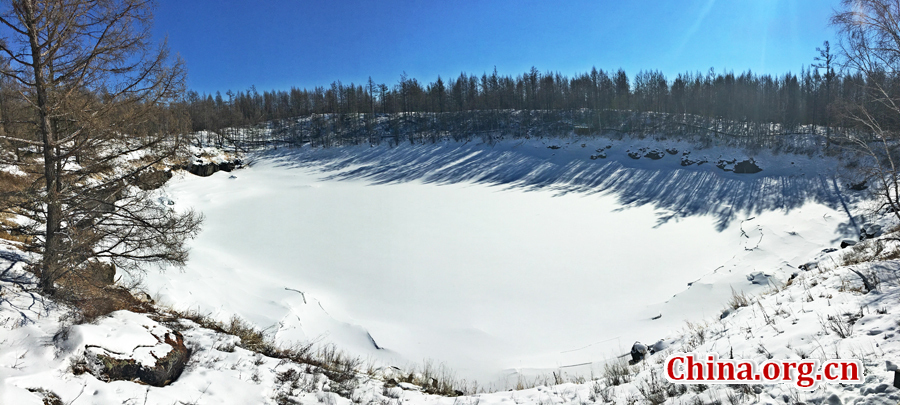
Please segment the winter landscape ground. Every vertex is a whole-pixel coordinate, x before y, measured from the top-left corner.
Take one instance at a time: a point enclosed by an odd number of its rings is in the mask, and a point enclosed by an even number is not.
[[[860,227],[876,223],[887,231],[895,225],[872,210],[868,193],[849,190],[845,167],[835,158],[707,148],[665,140],[574,137],[320,148],[282,148],[246,155],[250,167],[200,178],[181,170],[157,195],[158,202],[180,210],[195,209],[206,216],[203,231],[191,244],[191,257],[186,268],[147,272],[141,279],[146,291],[163,307],[203,313],[221,322],[237,317],[261,329],[278,344],[313,341],[319,348],[330,344],[362,360],[352,381],[334,381],[317,369],[247,351],[239,339],[185,320],[179,323],[193,355],[180,379],[160,388],[124,381],[105,383],[89,373],[72,372],[91,344],[119,353],[157,349],[149,332],[167,327],[144,315],[121,311],[90,324],[72,326],[61,339],[58,320],[68,310],[29,291],[31,277],[21,270],[30,257],[11,246],[4,247],[0,308],[0,397],[3,403],[41,403],[51,392],[65,403],[374,403],[717,403],[898,403],[900,395],[891,385],[900,355],[895,314],[899,308],[896,243],[889,235],[841,250],[842,239],[858,240]],[[857,358],[865,364],[864,385],[822,385],[806,393],[786,384],[747,386],[671,385],[660,378],[662,360],[673,351],[695,351],[750,359]],[[453,398],[425,394],[438,368],[452,374],[464,396]],[[655,347],[659,351],[632,367],[622,359],[636,340]],[[877,274],[881,284],[869,293],[851,269]],[[751,158],[763,171],[754,174],[728,172],[736,162]],[[666,151],[660,159],[628,157],[628,152]],[[220,151],[209,149],[195,152],[215,161]],[[682,166],[683,157],[708,164]]]

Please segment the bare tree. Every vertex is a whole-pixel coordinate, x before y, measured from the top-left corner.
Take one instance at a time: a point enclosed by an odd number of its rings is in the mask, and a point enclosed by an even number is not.
[[[113,265],[126,270],[138,269],[141,263],[156,262],[183,264],[188,254],[183,242],[199,230],[200,217],[192,212],[180,214],[153,198],[151,189],[165,181],[164,162],[178,154],[183,143],[179,135],[189,129],[187,116],[171,104],[184,88],[184,70],[179,59],[171,64],[165,46],[153,47],[149,29],[152,17],[150,0],[7,0],[0,11],[0,55],[5,59],[0,74],[14,83],[19,98],[15,101],[26,108],[25,119],[3,122],[7,129],[0,139],[40,153],[38,157],[19,166],[32,169],[33,182],[21,191],[22,198],[6,201],[5,210],[31,219],[20,231],[31,235],[26,247],[40,253],[40,286],[46,293],[55,293],[58,280],[64,276],[87,276],[87,268]]]
[[[840,52],[844,59],[845,68],[863,74],[864,80],[860,99],[844,100],[843,108],[844,116],[864,130],[840,140],[845,145],[861,154],[869,162],[863,166],[868,179],[873,182],[883,202],[883,206],[900,218],[900,179],[898,175],[900,160],[898,153],[898,131],[900,127],[900,0],[842,0],[842,9],[834,14],[830,22],[838,28],[841,37]]]

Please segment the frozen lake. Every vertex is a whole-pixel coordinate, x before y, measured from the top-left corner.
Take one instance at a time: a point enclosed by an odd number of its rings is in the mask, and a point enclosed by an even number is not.
[[[364,357],[402,366],[430,359],[454,369],[459,377],[514,385],[517,374],[556,371],[586,373],[607,359],[625,353],[636,339],[649,344],[684,326],[684,319],[698,320],[718,315],[732,291],[761,292],[768,286],[751,284],[746,275],[762,271],[781,281],[848,230],[848,218],[839,205],[822,201],[830,191],[827,177],[807,178],[816,168],[810,162],[782,163],[783,157],[771,157],[770,169],[755,175],[734,175],[710,166],[684,169],[668,161],[589,160],[581,156],[598,145],[551,150],[527,143],[493,146],[448,144],[373,148],[366,146],[325,150],[304,149],[259,155],[251,168],[200,178],[188,174],[175,177],[165,191],[179,210],[192,207],[206,215],[203,231],[193,242],[189,264],[183,271],[149,272],[145,280],[151,292],[175,307],[200,309],[224,320],[235,314],[273,332],[282,341],[318,339]],[[384,158],[394,162],[406,157],[406,165],[391,167]],[[611,149],[612,153],[629,146],[623,143]]]

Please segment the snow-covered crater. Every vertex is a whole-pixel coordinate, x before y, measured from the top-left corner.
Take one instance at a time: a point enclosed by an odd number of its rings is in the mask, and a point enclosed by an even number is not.
[[[733,290],[754,293],[770,287],[747,275],[763,272],[768,280],[784,280],[823,249],[856,232],[845,207],[854,200],[834,176],[838,163],[817,157],[759,154],[753,157],[764,171],[750,175],[726,172],[711,164],[683,167],[680,155],[636,160],[626,156],[628,150],[648,146],[646,142],[587,138],[388,146],[360,146],[325,149],[281,149],[256,156],[253,167],[203,178],[188,175],[176,176],[165,191],[178,209],[196,208],[207,217],[202,234],[191,243],[192,255],[186,269],[148,274],[146,282],[165,304],[209,312],[223,320],[235,315],[272,330],[281,341],[321,340],[362,356],[398,365],[430,359],[446,364],[464,378],[514,386],[518,373],[538,373],[560,369],[587,374],[606,360],[626,352],[635,340],[651,342],[682,326],[685,320],[718,315]],[[744,159],[738,151],[709,149],[691,155]],[[691,146],[672,143],[653,147],[689,150]],[[602,148],[609,158],[589,158]]]

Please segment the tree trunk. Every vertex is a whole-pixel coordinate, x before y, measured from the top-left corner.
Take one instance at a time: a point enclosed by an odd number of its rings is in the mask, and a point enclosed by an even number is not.
[[[55,138],[48,112],[47,85],[44,75],[44,64],[36,25],[34,0],[26,0],[21,3],[24,11],[26,26],[31,48],[32,66],[34,72],[35,88],[39,116],[40,132],[43,144],[43,150],[47,216],[45,227],[45,245],[43,258],[41,264],[41,274],[39,286],[46,293],[54,293],[54,283],[60,272],[59,261],[61,240],[59,232],[61,228],[62,218],[61,203],[59,193],[60,186],[58,177]]]

